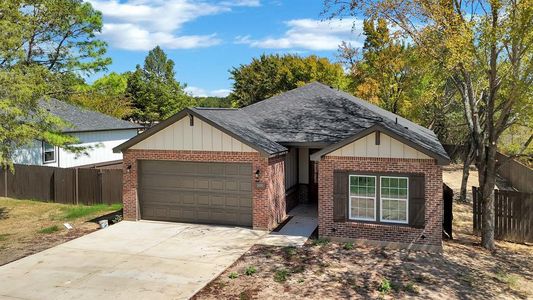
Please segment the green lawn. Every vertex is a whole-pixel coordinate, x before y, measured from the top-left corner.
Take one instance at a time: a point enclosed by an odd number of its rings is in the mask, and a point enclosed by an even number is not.
[[[103,204],[90,206],[80,205],[69,205],[28,200],[19,200],[0,197],[0,265],[43,250],[98,229],[98,224],[87,221],[122,209],[122,204],[107,205]],[[65,229],[64,222],[72,225],[73,229]]]

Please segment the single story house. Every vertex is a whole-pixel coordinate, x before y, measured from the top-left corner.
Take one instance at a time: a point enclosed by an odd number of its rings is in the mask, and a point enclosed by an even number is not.
[[[13,157],[13,162],[17,164],[47,166],[65,168],[89,166],[110,164],[115,163],[120,163],[122,159],[122,153],[113,153],[112,149],[137,135],[142,126],[74,105],[55,99],[41,100],[39,104],[41,108],[45,109],[51,114],[64,120],[68,125],[64,128],[63,133],[71,135],[77,138],[79,142],[78,146],[88,147],[85,154],[76,154],[65,150],[42,141],[34,141],[33,145],[15,150]]]
[[[433,250],[441,250],[442,214],[442,165],[449,163],[449,157],[432,131],[351,95],[315,82],[240,109],[200,108],[186,109],[113,149],[124,154],[124,218],[131,220],[141,219],[248,226],[258,229],[271,230],[284,220],[288,211],[299,203],[316,203],[318,211],[319,236],[342,241],[358,241],[373,244]]]

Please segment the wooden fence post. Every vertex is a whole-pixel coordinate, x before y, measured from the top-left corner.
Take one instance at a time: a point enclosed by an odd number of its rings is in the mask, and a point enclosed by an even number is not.
[[[3,169],[4,177],[4,192],[6,199],[8,196],[8,174],[7,169]]]
[[[76,168],[75,171],[75,195],[76,205],[79,205],[79,168]]]

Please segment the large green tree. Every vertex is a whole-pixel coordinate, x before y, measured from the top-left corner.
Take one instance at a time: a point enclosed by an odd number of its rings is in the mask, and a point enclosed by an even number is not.
[[[469,134],[469,139],[472,144],[479,175],[480,196],[483,212],[481,241],[483,247],[494,250],[494,192],[497,164],[496,160],[497,146],[503,132],[518,120],[531,113],[533,97],[532,93],[533,75],[533,0],[489,0],[458,1],[392,0],[326,0],[325,4],[332,17],[363,14],[372,17],[382,17],[393,24],[418,47],[422,49],[435,64],[443,66],[461,100]]]
[[[457,99],[456,94],[439,66],[429,63],[416,45],[408,44],[404,38],[390,32],[389,25],[385,19],[381,18],[376,19],[372,18],[363,21],[363,32],[365,36],[363,49],[355,48],[344,41],[339,47],[339,58],[349,71],[350,82],[348,90],[356,96],[378,105],[385,109],[419,123],[434,130],[442,141],[452,143],[458,138],[462,140],[460,131],[450,130],[451,124],[461,123],[461,115],[457,105]]]
[[[132,117],[137,121],[147,123],[151,126],[154,122],[164,120],[185,107],[193,105],[193,98],[184,91],[185,86],[175,79],[174,62],[170,60],[161,48],[158,46],[150,51],[145,59],[143,67],[137,65],[136,70],[129,75],[127,83],[127,94],[131,97],[135,110]]]
[[[125,119],[131,116],[134,112],[133,104],[130,98],[126,93],[129,73],[120,74],[113,72],[96,80],[91,85],[83,83],[75,87],[69,98],[70,102],[74,103],[99,112],[122,119]]]
[[[106,49],[106,43],[96,37],[97,33],[101,31],[103,25],[101,13],[93,9],[90,4],[79,0],[11,0],[2,2],[0,7],[1,25],[5,31],[0,49],[0,67],[5,68],[20,64],[31,65],[38,64],[55,73],[76,72],[89,73],[103,70],[111,62],[110,58],[105,57]]]
[[[89,3],[73,0],[11,0],[0,2],[0,120],[0,163],[3,167],[12,165],[12,154],[15,149],[29,145],[36,139],[45,141],[72,151],[79,152],[82,148],[72,146],[77,140],[61,133],[61,128],[67,124],[39,108],[38,100],[46,100],[49,96],[60,97],[65,94],[65,84],[79,81],[79,75],[102,70],[111,60],[104,57],[106,45],[95,36],[102,28],[101,14],[93,9]]]
[[[54,145],[60,146],[73,152],[83,152],[84,148],[72,146],[77,140],[73,137],[62,134],[61,130],[67,124],[60,119],[50,114],[38,105],[39,101],[47,100],[46,94],[50,86],[49,81],[53,80],[53,74],[40,66],[19,66],[7,69],[0,69],[0,168],[12,168],[12,156],[15,150],[22,147],[29,146],[36,140],[42,140]]]
[[[314,81],[318,81],[334,87],[344,89],[347,85],[347,79],[341,64],[331,62],[327,59],[312,55],[307,57],[303,57],[296,55],[262,55],[261,57],[252,59],[251,63],[233,68],[230,72],[233,82],[233,91],[229,96],[234,106],[239,107],[245,106],[254,103]]]

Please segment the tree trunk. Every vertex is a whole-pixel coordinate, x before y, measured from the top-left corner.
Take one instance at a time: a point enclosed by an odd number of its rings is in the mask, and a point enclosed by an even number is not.
[[[491,250],[495,250],[494,234],[495,218],[494,194],[496,171],[496,163],[495,159],[496,155],[496,146],[492,144],[479,152],[483,153],[478,162],[479,174],[479,182],[481,194],[482,208],[482,232],[481,241],[482,247]]]
[[[463,169],[461,187],[460,192],[459,201],[463,202],[467,202],[467,198],[468,182],[470,167],[475,156],[474,148],[471,142],[469,142],[466,146],[467,148],[465,152],[463,163]]]

